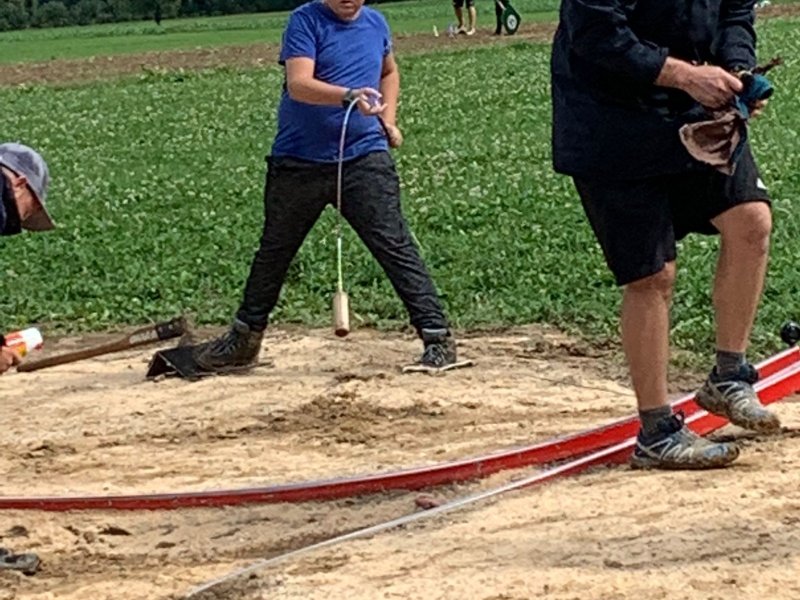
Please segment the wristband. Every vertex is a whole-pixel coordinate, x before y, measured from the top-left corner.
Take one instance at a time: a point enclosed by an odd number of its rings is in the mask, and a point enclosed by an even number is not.
[[[342,105],[345,108],[349,108],[351,104],[356,97],[354,89],[348,89],[343,96]]]

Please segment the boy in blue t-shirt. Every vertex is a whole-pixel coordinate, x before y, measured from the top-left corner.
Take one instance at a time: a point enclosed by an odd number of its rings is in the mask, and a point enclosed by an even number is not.
[[[342,214],[382,266],[404,304],[425,346],[419,367],[438,369],[456,364],[456,349],[438,294],[413,241],[401,210],[399,181],[389,147],[399,147],[404,139],[396,124],[399,74],[392,52],[391,35],[383,15],[364,5],[364,0],[313,0],[292,12],[284,34],[279,63],[285,67],[285,83],[278,110],[278,129],[268,162],[265,192],[265,223],[260,245],[253,261],[241,305],[229,332],[196,348],[193,359],[208,372],[255,365],[270,312],[274,308],[291,261],[326,205],[335,202],[340,135],[346,107],[356,99],[358,110],[352,111],[346,133],[342,187]]]

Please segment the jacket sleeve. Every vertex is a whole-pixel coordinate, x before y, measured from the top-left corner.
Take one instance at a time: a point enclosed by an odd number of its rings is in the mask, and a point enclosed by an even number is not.
[[[755,0],[723,0],[720,11],[719,33],[715,43],[714,53],[719,65],[732,71],[755,68],[756,64],[755,48],[756,44],[756,35],[754,27],[755,15]]]
[[[668,50],[645,40],[640,40],[630,27],[627,16],[620,0],[565,0],[562,7],[561,24],[565,29],[573,52],[585,60],[614,73],[626,76],[643,83],[652,83],[659,75],[668,55]]]

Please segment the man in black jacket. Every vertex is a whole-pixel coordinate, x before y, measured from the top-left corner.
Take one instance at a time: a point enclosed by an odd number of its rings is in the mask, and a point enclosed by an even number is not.
[[[49,172],[46,164],[40,155],[29,147],[15,143],[0,144],[0,236],[19,234],[22,229],[37,231],[53,229],[53,223],[44,205],[49,183]],[[20,358],[14,351],[4,346],[0,346],[0,374],[19,363]]]
[[[738,456],[736,445],[710,443],[687,430],[680,415],[674,415],[666,397],[669,341],[669,310],[675,275],[676,241],[691,232],[722,235],[713,293],[716,322],[716,364],[696,398],[702,407],[747,428],[766,433],[779,429],[779,419],[760,404],[752,386],[758,376],[744,357],[765,276],[771,227],[770,201],[750,150],[746,147],[730,177],[692,159],[680,142],[678,131],[683,124],[707,119],[706,110],[727,107],[743,89],[739,74],[755,67],[754,0],[563,0],[552,52],[553,150],[555,170],[572,176],[588,218],[618,284],[624,287],[622,309],[622,338],[639,407],[641,427],[631,464],[637,467],[698,468],[726,465]],[[765,102],[749,107],[758,115]]]

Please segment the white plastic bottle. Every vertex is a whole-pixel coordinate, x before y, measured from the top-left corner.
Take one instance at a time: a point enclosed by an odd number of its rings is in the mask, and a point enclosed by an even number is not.
[[[13,350],[23,357],[33,350],[41,349],[43,345],[43,338],[41,332],[36,328],[32,327],[22,330],[4,335],[0,335],[0,346],[4,346]]]

